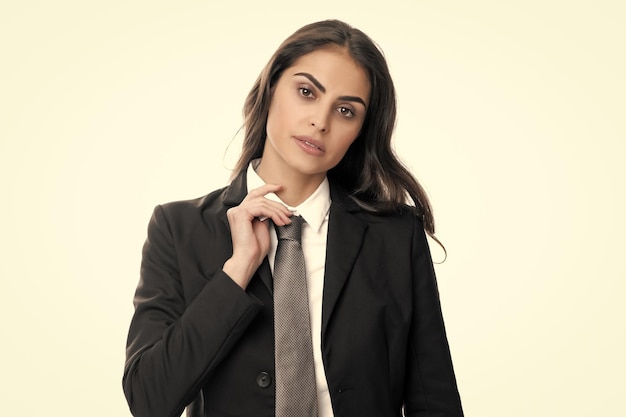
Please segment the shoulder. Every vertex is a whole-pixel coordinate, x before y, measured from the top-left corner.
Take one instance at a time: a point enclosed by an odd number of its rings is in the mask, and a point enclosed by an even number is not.
[[[416,240],[422,240],[425,235],[424,227],[422,219],[417,213],[414,207],[410,206],[402,206],[392,211],[384,212],[373,212],[365,210],[355,213],[362,221],[366,222],[371,233],[375,236],[384,236],[396,242],[415,242]]]
[[[422,218],[413,206],[403,206],[397,210],[391,212],[381,213],[369,212],[364,210],[355,214],[367,223],[367,232],[363,238],[376,246],[381,247],[379,253],[384,253],[385,248],[391,248],[392,252],[390,256],[394,259],[400,259],[403,253],[409,255],[412,260],[425,259],[431,262],[430,247]]]
[[[175,201],[160,205],[164,212],[174,215],[188,215],[201,213],[209,215],[223,213],[229,208],[240,204],[247,192],[245,172],[236,176],[231,183],[208,194],[194,199]]]
[[[364,208],[361,209],[360,214],[362,217],[368,219],[368,222],[373,222],[375,223],[380,222],[392,224],[406,225],[409,224],[413,225],[417,223],[422,224],[422,219],[415,208],[415,207],[404,204],[391,209],[378,211],[368,210]]]
[[[158,205],[167,215],[188,214],[194,212],[200,212],[217,208],[221,208],[224,204],[224,194],[228,187],[223,187],[203,196],[191,199],[174,201],[163,203]]]
[[[173,201],[160,204],[155,207],[151,219],[151,223],[163,228],[168,229],[172,232],[176,230],[188,230],[196,228],[201,225],[208,225],[215,222],[224,217],[227,208],[224,204],[224,197],[229,187],[223,187],[203,196],[191,199]]]
[[[331,198],[332,202],[331,211],[333,205],[340,211],[344,211],[351,214],[361,220],[370,225],[380,225],[388,227],[412,228],[417,226],[423,229],[423,219],[415,207],[405,204],[391,204],[385,208],[383,204],[380,204],[375,207],[370,207],[367,203],[361,202],[352,196],[344,189],[336,183],[331,182]]]

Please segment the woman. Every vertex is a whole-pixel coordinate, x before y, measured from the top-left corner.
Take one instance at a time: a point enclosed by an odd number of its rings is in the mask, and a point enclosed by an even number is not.
[[[143,252],[141,278],[135,297],[136,310],[130,327],[123,387],[132,412],[138,416],[177,416],[187,407],[187,416],[266,416],[283,415],[356,416],[463,416],[444,328],[426,234],[434,235],[432,212],[423,189],[392,153],[390,142],[395,120],[395,93],[385,60],[375,45],[363,32],[335,20],[310,24],[297,31],[280,45],[249,93],[244,107],[245,141],[230,185],[203,198],[157,206],[151,219]],[[296,221],[301,226],[303,255],[308,301],[295,303],[310,313],[310,331],[296,331],[285,339],[278,323],[286,312],[278,301],[277,280],[279,241],[276,234]],[[295,392],[284,395],[283,362],[282,344],[306,337],[312,355],[313,401],[305,406],[305,365],[299,365]],[[303,408],[301,412],[282,410],[284,401]],[[408,195],[415,206],[404,204]]]

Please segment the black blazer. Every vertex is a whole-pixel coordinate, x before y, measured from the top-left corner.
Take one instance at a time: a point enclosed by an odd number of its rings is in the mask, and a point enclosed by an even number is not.
[[[157,206],[150,221],[141,267],[141,276],[134,300],[136,310],[129,329],[123,387],[132,413],[137,416],[179,416],[187,406],[187,416],[274,416],[274,358],[272,284],[270,268],[266,257],[245,292],[222,271],[223,263],[233,254],[226,209],[239,204],[248,192],[243,173],[229,186],[198,199]],[[396,215],[379,216],[362,210],[341,190],[331,182],[331,198],[322,312],[322,356],[335,417],[378,417],[405,416],[458,417],[463,415],[444,328],[435,276],[422,222],[408,209]]]

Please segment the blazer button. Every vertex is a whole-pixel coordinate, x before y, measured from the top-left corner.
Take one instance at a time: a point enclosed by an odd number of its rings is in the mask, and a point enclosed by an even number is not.
[[[256,381],[257,385],[261,388],[267,388],[271,385],[272,381],[272,377],[266,372],[261,372],[256,376]]]

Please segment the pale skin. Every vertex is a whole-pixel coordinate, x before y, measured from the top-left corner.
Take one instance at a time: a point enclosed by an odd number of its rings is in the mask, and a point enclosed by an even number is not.
[[[227,210],[233,246],[233,255],[224,264],[223,271],[244,290],[269,251],[270,239],[267,218],[279,227],[291,222],[292,211],[285,205],[265,198],[268,193],[274,193],[287,204],[294,207],[306,200],[317,188],[325,178],[327,171],[338,164],[359,134],[366,114],[371,88],[367,74],[350,56],[344,48],[334,46],[317,50],[301,57],[290,67],[285,69],[273,90],[267,122],[267,136],[261,160],[256,172],[267,184],[249,192],[240,205]]]

